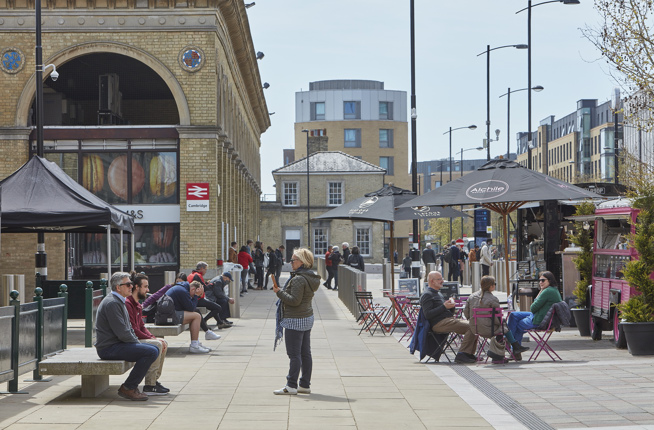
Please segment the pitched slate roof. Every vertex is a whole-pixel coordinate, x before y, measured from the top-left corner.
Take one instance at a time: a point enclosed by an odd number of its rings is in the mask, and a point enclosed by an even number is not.
[[[318,173],[344,173],[381,174],[386,172],[385,169],[347,154],[340,151],[323,151],[312,153],[309,158],[309,169],[311,174]],[[272,174],[298,174],[307,172],[307,156],[280,168],[273,170]]]

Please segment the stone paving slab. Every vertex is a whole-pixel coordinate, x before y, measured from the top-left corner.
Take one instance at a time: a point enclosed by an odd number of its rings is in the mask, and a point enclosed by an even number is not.
[[[161,382],[171,389],[172,395],[153,397],[146,403],[124,401],[115,392],[126,376],[110,376],[110,389],[95,399],[80,399],[79,377],[56,376],[51,383],[19,383],[28,395],[0,395],[0,429],[101,429],[127,427],[131,430],[166,427],[184,429],[381,429],[386,428],[441,429],[607,428],[623,430],[654,430],[654,367],[651,358],[630,356],[626,350],[616,350],[607,339],[596,342],[579,336],[575,328],[552,335],[551,343],[564,360],[554,363],[541,357],[537,362],[463,366],[419,363],[398,340],[402,333],[398,330],[393,336],[358,334],[359,329],[352,316],[333,292],[320,288],[314,302],[316,321],[312,334],[314,365],[312,395],[274,396],[271,391],[284,386],[288,363],[283,344],[273,351],[275,298],[271,291],[252,291],[241,299],[242,318],[234,319],[236,327],[219,331],[223,339],[201,342],[214,349],[209,355],[188,354],[189,332],[167,338],[170,347]],[[83,346],[82,321],[70,321],[69,347]],[[381,275],[369,275],[368,287],[379,302],[384,302],[381,292]],[[505,397],[509,406],[488,395],[490,388]],[[515,418],[516,410],[522,411],[533,421]]]

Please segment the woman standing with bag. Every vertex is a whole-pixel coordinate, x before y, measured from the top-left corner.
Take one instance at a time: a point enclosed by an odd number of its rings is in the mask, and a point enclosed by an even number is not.
[[[320,285],[321,278],[312,269],[315,257],[308,249],[300,248],[295,250],[290,261],[292,269],[291,277],[281,290],[273,278],[273,290],[279,299],[277,303],[277,310],[275,346],[282,337],[285,328],[285,344],[290,363],[286,386],[274,391],[274,395],[284,395],[309,394],[312,369],[312,358],[310,344],[310,336],[314,321],[312,302],[313,297]],[[298,383],[301,370],[302,376]]]

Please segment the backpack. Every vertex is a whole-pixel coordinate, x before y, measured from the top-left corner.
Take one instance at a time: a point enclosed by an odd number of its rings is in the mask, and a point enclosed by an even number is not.
[[[156,325],[177,325],[181,323],[178,319],[173,300],[169,295],[163,295],[157,302],[156,310],[155,314],[154,321]]]
[[[451,249],[448,247],[446,247],[443,251],[443,261],[447,263],[451,263],[452,262]]]

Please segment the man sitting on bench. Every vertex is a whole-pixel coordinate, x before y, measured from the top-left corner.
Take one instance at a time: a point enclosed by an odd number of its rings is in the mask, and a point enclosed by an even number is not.
[[[191,344],[189,348],[189,353],[208,353],[212,350],[203,346],[198,339],[202,320],[202,316],[196,311],[198,297],[203,294],[203,287],[199,282],[195,281],[190,284],[187,282],[180,282],[168,290],[165,294],[171,297],[174,303],[176,311],[182,324],[189,324],[189,328],[191,337]]]
[[[138,300],[145,300],[149,291],[149,280],[147,274],[132,272],[131,279],[134,283],[132,294],[126,298],[126,304],[132,328],[135,334],[141,343],[152,345],[158,348],[159,352],[159,356],[152,365],[145,376],[145,384],[142,392],[147,395],[167,395],[170,390],[159,383],[158,379],[161,375],[164,361],[166,355],[168,344],[163,338],[156,338],[145,326],[143,320],[142,307]]]
[[[111,294],[106,296],[98,307],[96,319],[96,332],[97,340],[95,344],[98,356],[104,360],[122,360],[136,363],[128,377],[118,390],[118,394],[124,398],[135,401],[147,401],[149,396],[139,391],[138,386],[144,378],[150,367],[156,360],[159,354],[159,349],[152,345],[140,343],[131,326],[129,317],[125,303],[126,297],[131,294],[133,284],[127,272],[115,272],[110,279]]]
[[[420,299],[421,308],[425,317],[429,322],[433,332],[438,333],[449,333],[453,332],[465,335],[455,359],[456,363],[476,363],[475,351],[477,342],[476,337],[472,332],[467,321],[454,318],[452,311],[455,307],[455,303],[453,299],[446,301],[439,290],[443,287],[443,277],[441,273],[437,271],[431,271],[428,276],[428,284],[430,288],[426,288]]]

